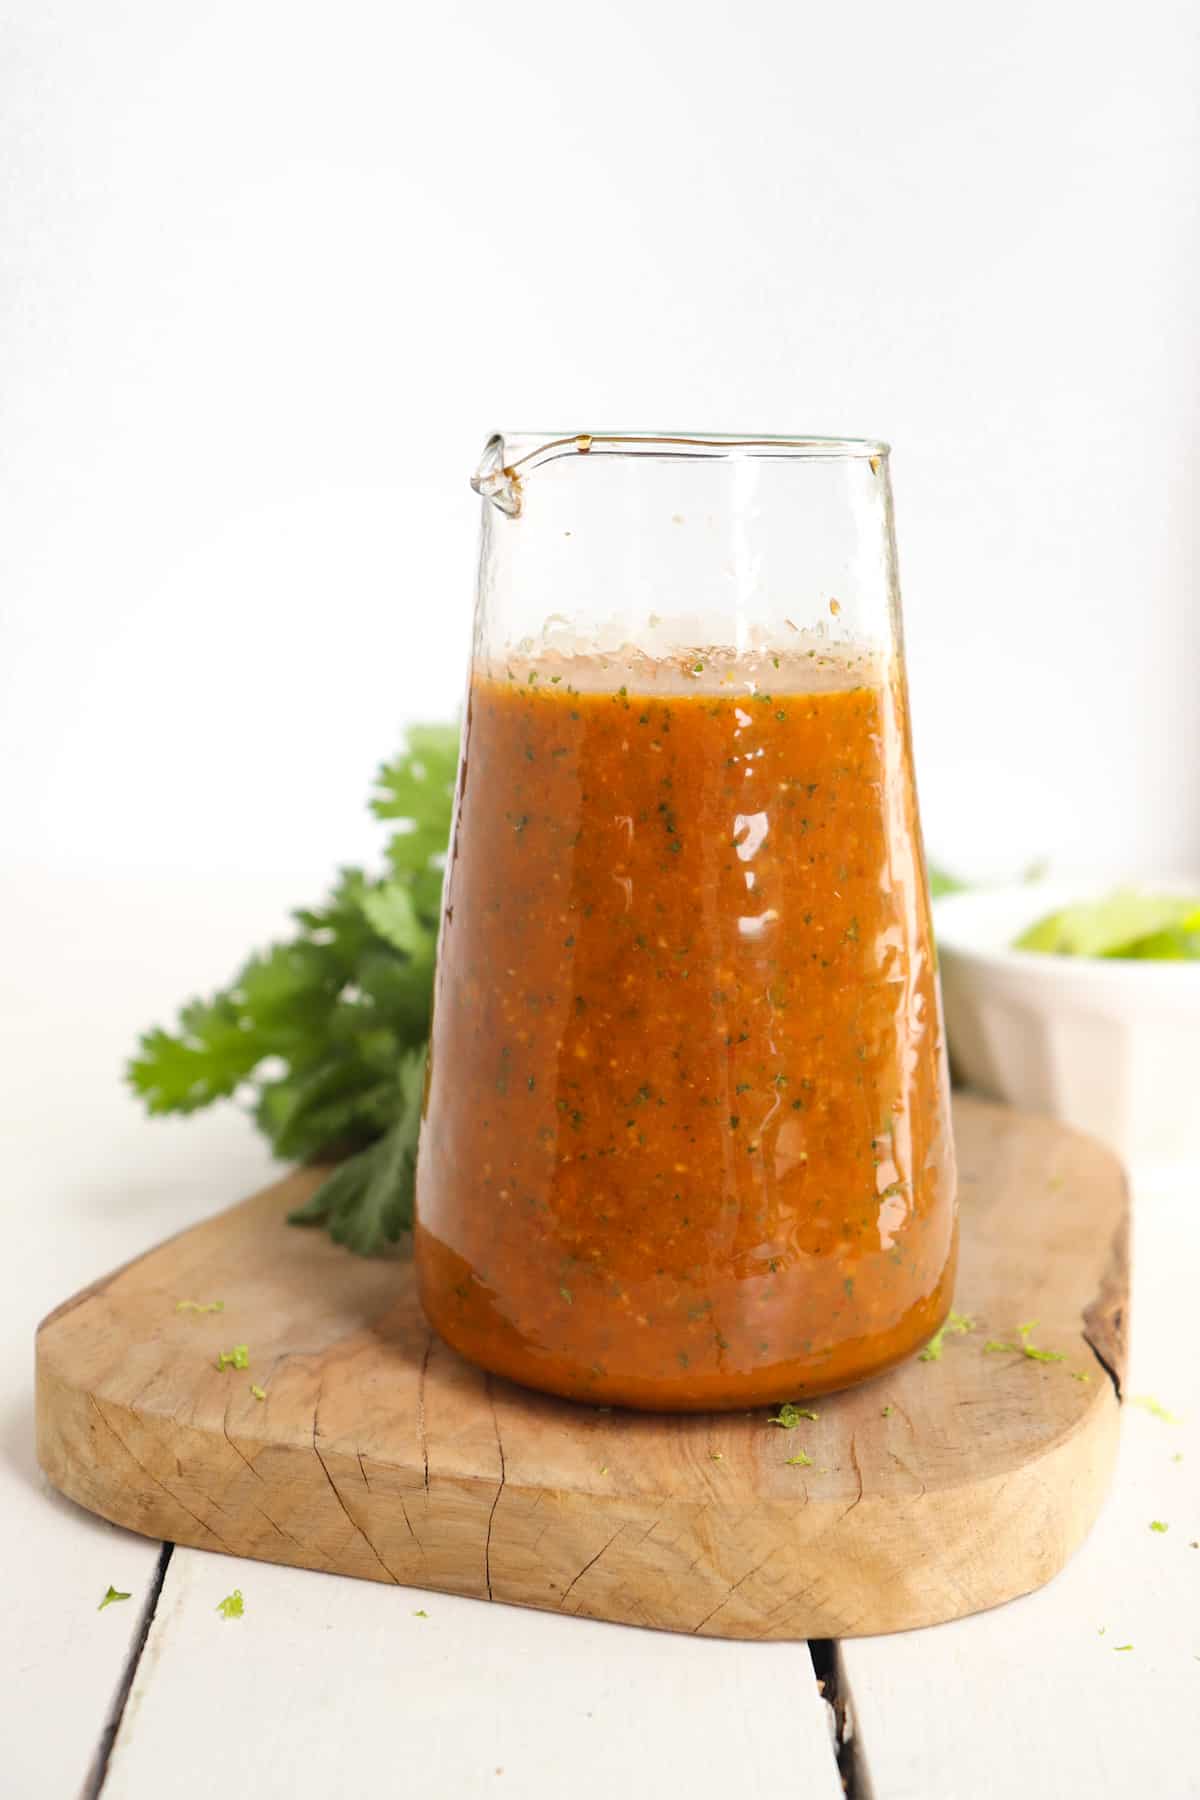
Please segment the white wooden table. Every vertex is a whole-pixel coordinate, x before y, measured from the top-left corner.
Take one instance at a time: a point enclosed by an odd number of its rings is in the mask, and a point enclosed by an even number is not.
[[[1196,1282],[1200,1269],[1200,1175],[1169,1188],[1136,1180],[1134,1330],[1130,1394],[1152,1394],[1183,1420],[1176,1425],[1129,1407],[1117,1486],[1094,1535],[1067,1571],[1044,1592],[988,1615],[926,1632],[814,1648],[692,1640],[273,1567],[149,1542],[106,1525],[48,1491],[36,1468],[32,1439],[31,1346],[36,1320],[69,1292],[260,1182],[271,1172],[264,1150],[237,1114],[149,1125],[122,1091],[118,1071],[138,1029],[171,1014],[181,994],[220,982],[249,943],[279,927],[284,904],[314,888],[305,877],[248,882],[28,873],[6,884],[3,1070],[5,1260],[0,1325],[0,1501],[4,1562],[0,1628],[0,1792],[9,1800],[46,1800],[103,1792],[105,1800],[207,1800],[221,1795],[459,1800],[506,1794],[526,1800],[641,1800],[676,1791],[692,1800],[831,1800],[843,1791],[875,1800],[1176,1800],[1200,1795],[1200,1404]],[[839,1775],[831,1709],[822,1698],[813,1656],[850,1727]],[[215,1607],[236,1586],[245,1594],[245,1617],[226,1621]],[[133,1598],[97,1611],[109,1582]]]

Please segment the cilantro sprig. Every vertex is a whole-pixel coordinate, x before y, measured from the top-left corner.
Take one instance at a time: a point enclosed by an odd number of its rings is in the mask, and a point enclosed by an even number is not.
[[[399,756],[380,770],[370,805],[378,818],[393,824],[381,876],[345,867],[322,903],[294,913],[297,929],[289,938],[249,957],[224,990],[183,1006],[174,1031],[157,1028],[144,1035],[127,1071],[130,1085],[152,1115],[189,1114],[222,1100],[248,1098],[256,1122],[281,1160],[339,1163],[292,1222],[325,1224],[335,1240],[362,1254],[376,1254],[411,1225],[416,1143],[430,1019],[435,944],[458,753],[457,728],[414,725]]]

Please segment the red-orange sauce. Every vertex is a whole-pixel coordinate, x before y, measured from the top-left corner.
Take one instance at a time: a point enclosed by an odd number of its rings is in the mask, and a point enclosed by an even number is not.
[[[543,664],[473,681],[437,975],[431,1070],[418,1170],[416,1251],[422,1303],[438,1331],[472,1361],[528,1385],[598,1402],[681,1410],[744,1406],[841,1388],[905,1358],[941,1324],[950,1304],[955,1260],[955,1188],[935,973],[902,686],[897,675],[847,653],[629,666]]]

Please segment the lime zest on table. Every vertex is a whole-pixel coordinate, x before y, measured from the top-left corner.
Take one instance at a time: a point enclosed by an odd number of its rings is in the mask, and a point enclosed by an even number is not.
[[[130,1593],[117,1590],[111,1583],[96,1610],[103,1610],[110,1604],[127,1600],[131,1597]]]
[[[1151,1520],[1149,1528],[1153,1533],[1165,1534],[1169,1528],[1166,1522],[1159,1520]]]
[[[228,1595],[220,1601],[215,1609],[225,1619],[242,1617],[244,1613],[244,1603],[241,1590],[235,1588],[232,1593]]]
[[[974,1319],[952,1310],[943,1325],[935,1332],[919,1355],[919,1360],[926,1362],[940,1361],[943,1357],[945,1337],[948,1332],[956,1335],[968,1333],[974,1329]]]
[[[1172,1413],[1151,1395],[1141,1394],[1129,1396],[1127,1404],[1134,1406],[1169,1424],[1178,1424],[1182,1422],[1179,1416]]]

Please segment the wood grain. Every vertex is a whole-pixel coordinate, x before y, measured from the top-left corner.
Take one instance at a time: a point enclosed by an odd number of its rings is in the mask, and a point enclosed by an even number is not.
[[[940,1361],[915,1361],[869,1385],[817,1402],[818,1421],[787,1432],[758,1414],[668,1417],[597,1411],[526,1392],[474,1370],[432,1335],[417,1308],[407,1261],[364,1262],[282,1221],[316,1178],[299,1173],[162,1246],[58,1309],[40,1327],[37,1348],[38,1455],[50,1481],[84,1506],[147,1535],[277,1562],[598,1618],[722,1637],[782,1639],[883,1633],[963,1616],[1039,1587],[1062,1567],[1094,1522],[1109,1481],[1116,1447],[1128,1288],[1127,1205],[1123,1173],[1108,1151],[1054,1123],[963,1098],[956,1103],[963,1237],[958,1306],[976,1320],[972,1333],[947,1337]],[[1035,1343],[1066,1358],[1053,1364],[981,1348],[1036,1317]],[[250,1370],[216,1369],[217,1352],[247,1343]],[[177,1313],[182,1299],[224,1300],[222,1314]],[[787,1463],[803,1449],[813,1466]]]

